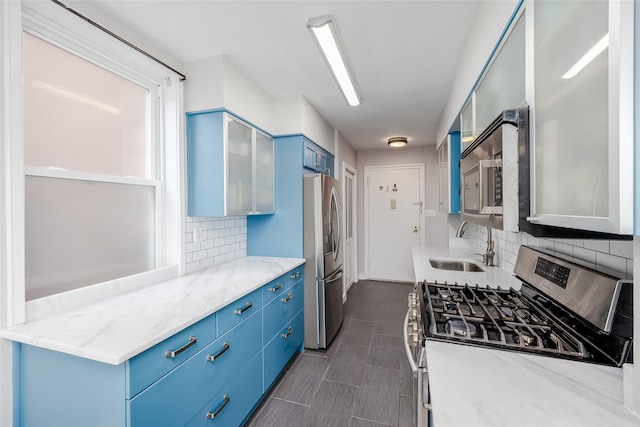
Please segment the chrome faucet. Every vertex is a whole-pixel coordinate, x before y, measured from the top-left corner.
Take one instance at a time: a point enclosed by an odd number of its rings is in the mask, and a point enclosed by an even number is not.
[[[467,221],[462,221],[456,232],[455,237],[463,237],[465,229],[464,231],[464,229],[467,223]]]
[[[487,246],[486,251],[483,255],[483,263],[487,266],[494,266],[494,258],[495,254],[494,249],[494,242],[492,239],[492,231],[491,227],[487,227]]]

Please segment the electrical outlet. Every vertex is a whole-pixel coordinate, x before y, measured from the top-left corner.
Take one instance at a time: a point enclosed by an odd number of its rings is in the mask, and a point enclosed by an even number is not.
[[[193,239],[194,243],[200,242],[202,239],[202,228],[195,228],[193,232]]]

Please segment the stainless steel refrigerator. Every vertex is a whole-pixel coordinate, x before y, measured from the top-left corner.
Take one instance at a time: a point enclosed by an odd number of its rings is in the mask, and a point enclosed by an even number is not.
[[[327,348],[335,337],[343,321],[343,271],[342,266],[340,214],[339,199],[340,189],[338,180],[323,174],[305,174],[303,178],[304,222],[304,257],[306,258],[304,291],[305,347],[314,349]]]

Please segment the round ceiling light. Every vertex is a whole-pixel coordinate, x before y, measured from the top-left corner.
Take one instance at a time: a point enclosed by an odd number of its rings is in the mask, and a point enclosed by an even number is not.
[[[407,138],[405,137],[393,137],[389,139],[388,140],[388,146],[393,148],[397,148],[406,146],[408,142]]]

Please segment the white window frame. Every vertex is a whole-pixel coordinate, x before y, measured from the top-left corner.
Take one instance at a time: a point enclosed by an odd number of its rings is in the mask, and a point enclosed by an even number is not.
[[[158,171],[151,169],[151,175],[160,179],[118,178],[97,174],[24,166],[23,144],[22,85],[11,78],[10,85],[15,92],[15,105],[19,105],[20,112],[11,111],[15,126],[14,133],[19,135],[2,141],[11,153],[11,188],[8,192],[13,200],[12,224],[6,231],[12,233],[13,259],[14,268],[11,281],[7,286],[8,298],[1,308],[9,313],[3,327],[16,325],[40,319],[57,312],[102,299],[126,290],[131,290],[176,277],[184,273],[184,196],[181,190],[183,181],[183,143],[181,129],[183,119],[182,86],[177,74],[154,62],[117,40],[53,3],[54,2],[21,2],[21,27],[12,29],[8,39],[12,57],[12,70],[22,75],[22,34],[23,30],[150,89],[150,114],[158,113],[149,130],[149,137],[157,139],[159,144],[152,143],[150,156],[154,156]],[[138,274],[31,301],[25,303],[24,256],[14,256],[24,252],[24,185],[25,175],[94,180],[152,186],[156,187],[156,269]]]

